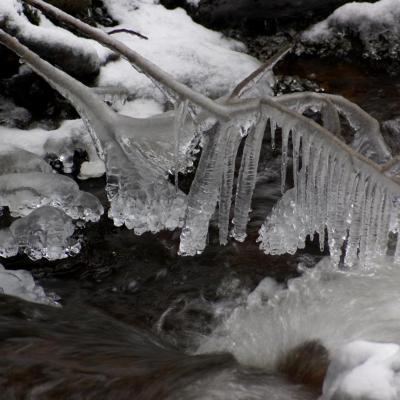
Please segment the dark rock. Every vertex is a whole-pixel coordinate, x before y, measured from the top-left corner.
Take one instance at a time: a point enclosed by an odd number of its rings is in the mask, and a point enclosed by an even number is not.
[[[4,96],[11,100],[18,106],[29,111],[35,121],[46,119],[52,120],[52,128],[56,128],[60,119],[77,118],[76,112],[72,106],[46,83],[43,79],[34,73],[29,71],[24,71],[23,73],[4,80],[0,81],[0,93]],[[23,122],[20,118],[18,122]]]
[[[45,0],[46,2],[51,4],[61,9],[66,12],[74,14],[77,14],[88,13],[88,11],[92,5],[92,0]]]
[[[31,121],[32,117],[29,111],[22,107],[18,107],[11,101],[4,98],[0,95],[0,124],[5,125],[9,127],[16,127],[22,129],[26,129]]]
[[[19,58],[12,52],[3,46],[0,46],[0,79],[5,78],[7,78],[13,75],[17,70],[19,66]]]

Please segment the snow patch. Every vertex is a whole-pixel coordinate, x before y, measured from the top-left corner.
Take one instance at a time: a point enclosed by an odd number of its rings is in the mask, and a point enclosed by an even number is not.
[[[399,398],[400,394],[400,374],[398,368],[400,361],[400,347],[398,344],[386,343],[376,343],[359,340],[347,344],[340,349],[333,355],[333,359],[329,366],[327,375],[324,382],[323,393],[323,400],[340,399],[345,398],[350,400],[354,399],[377,400],[395,400]]]
[[[55,306],[60,306],[53,298],[47,296],[44,290],[40,285],[36,284],[30,272],[23,270],[6,270],[0,263],[0,293],[20,298],[27,301]]]

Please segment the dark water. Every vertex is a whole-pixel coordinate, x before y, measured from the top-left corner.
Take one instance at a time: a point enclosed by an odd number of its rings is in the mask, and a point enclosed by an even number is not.
[[[255,243],[258,228],[279,195],[279,156],[265,146],[254,201],[248,239],[243,244],[232,242],[226,247],[218,247],[215,228],[211,229],[208,248],[202,256],[183,258],[177,257],[178,233],[172,232],[136,237],[128,230],[114,227],[105,217],[99,224],[87,226],[82,253],[73,258],[52,263],[40,262],[33,263],[22,257],[5,260],[5,267],[30,269],[47,291],[58,294],[63,308],[57,309],[28,303],[0,295],[0,400],[35,399],[83,399],[184,399],[317,399],[325,366],[317,366],[319,379],[307,378],[302,380],[308,387],[293,384],[298,366],[290,365],[273,374],[243,367],[229,354],[192,355],[200,338],[210,333],[227,314],[267,275],[282,284],[299,274],[296,269],[299,259],[311,267],[321,255],[311,242],[305,251],[292,256],[273,257],[262,254]],[[399,116],[400,82],[355,66],[312,59],[291,60],[280,66],[280,73],[313,80],[328,92],[341,94],[360,105],[382,122]],[[96,194],[105,202],[102,179],[82,183],[83,188]],[[300,355],[297,364],[304,359]]]

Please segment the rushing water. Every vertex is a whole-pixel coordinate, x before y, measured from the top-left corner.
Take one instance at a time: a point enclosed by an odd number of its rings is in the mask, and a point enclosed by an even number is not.
[[[3,264],[9,268],[29,268],[44,287],[60,296],[63,308],[58,309],[29,303],[0,295],[0,399],[88,400],[163,399],[227,399],[315,400],[320,395],[329,360],[341,346],[355,339],[400,343],[400,297],[398,290],[400,271],[387,259],[380,260],[374,269],[366,271],[345,271],[334,268],[321,256],[313,243],[309,243],[306,250],[293,256],[274,257],[263,255],[255,243],[257,228],[279,196],[279,155],[265,147],[253,203],[253,210],[248,239],[242,244],[232,242],[226,248],[216,245],[217,236],[212,228],[207,249],[202,256],[183,258],[176,257],[178,243],[176,233],[136,236],[122,228],[116,228],[104,218],[100,224],[89,226],[83,252],[76,257],[52,263],[32,263],[21,257],[8,260]],[[398,116],[399,84],[383,76],[374,76],[350,65],[340,66],[348,78],[338,78],[336,67],[328,63],[304,61],[282,66],[282,72],[290,74],[294,71],[306,78],[312,78],[325,88],[344,95],[363,106],[381,121]],[[104,199],[104,181],[83,182],[84,188]]]

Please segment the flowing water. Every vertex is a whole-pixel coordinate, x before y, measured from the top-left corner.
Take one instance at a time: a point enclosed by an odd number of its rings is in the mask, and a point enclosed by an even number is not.
[[[400,343],[400,296],[398,292],[400,270],[383,258],[369,271],[345,271],[334,268],[319,250],[318,243],[308,243],[306,250],[291,256],[266,256],[260,252],[255,241],[257,229],[280,194],[279,153],[264,145],[248,237],[244,243],[231,242],[225,247],[218,246],[216,229],[211,228],[207,250],[200,257],[177,257],[178,237],[177,232],[137,237],[124,228],[116,228],[106,219],[87,228],[87,234],[81,255],[56,262],[31,262],[21,257],[10,259],[3,263],[7,268],[29,268],[46,290],[60,296],[61,309],[26,302],[0,295],[0,400],[29,399],[113,399],[171,399],[316,400],[321,393],[322,385],[331,355],[344,344],[356,339]],[[340,77],[337,66],[327,62],[305,59],[281,65],[281,72],[312,79],[328,91],[344,95],[359,104],[382,122],[399,116],[400,81],[366,71],[349,64],[338,65],[339,71],[346,71],[346,78]],[[105,203],[104,182],[100,179],[82,183],[82,188],[95,194]]]

